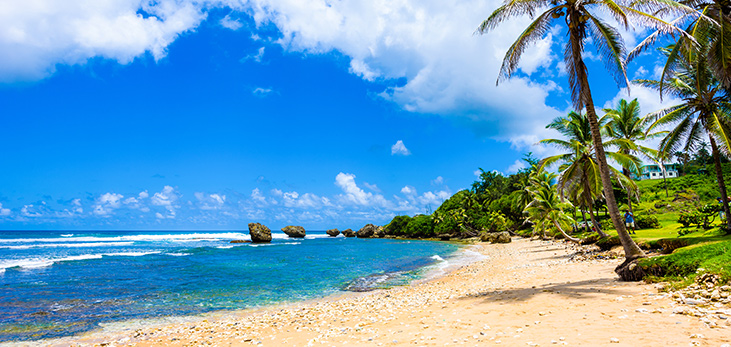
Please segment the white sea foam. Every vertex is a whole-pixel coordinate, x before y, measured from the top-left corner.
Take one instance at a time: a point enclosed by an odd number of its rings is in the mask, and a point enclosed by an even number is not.
[[[438,255],[433,255],[433,256],[429,258],[439,261],[444,261],[444,259]]]
[[[85,260],[90,259],[101,259],[103,254],[88,254],[86,255],[81,255],[56,258],[45,258],[41,257],[17,259],[13,260],[0,261],[0,268],[3,269],[19,267],[25,269],[34,269],[48,267],[57,262]]]
[[[64,237],[71,237],[75,234],[62,234],[59,236]]]
[[[90,247],[122,246],[132,245],[135,242],[127,241],[125,242],[95,242],[73,243],[44,243],[40,244],[20,245],[0,245],[0,249],[20,249],[43,248],[67,248]]]
[[[103,242],[126,241],[180,241],[184,240],[195,241],[227,240],[240,239],[249,239],[249,236],[243,233],[227,232],[229,233],[200,233],[178,234],[153,234],[131,235],[126,235],[106,237],[88,236],[53,238],[29,238],[7,239],[0,239],[0,243],[47,243],[70,242]],[[277,235],[273,238],[286,238],[287,236],[283,234]]]
[[[188,256],[192,254],[190,253],[165,253],[165,255],[174,256],[179,256],[177,257],[184,256]]]
[[[236,246],[231,245],[228,245],[224,246],[218,246],[215,248],[222,249],[229,249],[234,247]]]
[[[74,261],[94,259],[100,259],[105,256],[130,256],[134,257],[161,253],[160,251],[154,251],[150,252],[121,252],[113,253],[91,254],[87,254],[54,258],[50,257],[34,257],[18,259],[0,261],[0,269],[4,270],[10,268],[34,269],[47,267],[51,266],[55,263],[69,261]]]
[[[133,257],[142,256],[153,254],[157,254],[162,253],[159,251],[154,251],[150,252],[126,252],[108,253],[102,254],[105,256],[129,256]]]

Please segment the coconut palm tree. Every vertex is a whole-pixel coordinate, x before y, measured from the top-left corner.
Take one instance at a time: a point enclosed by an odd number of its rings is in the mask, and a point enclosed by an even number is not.
[[[528,219],[533,221],[535,225],[534,228],[539,228],[544,234],[547,224],[551,224],[568,240],[579,243],[580,239],[570,236],[564,229],[562,225],[571,225],[576,222],[564,211],[572,207],[570,203],[561,201],[553,183],[557,174],[542,171],[534,174],[531,178],[531,185],[529,190],[534,199],[524,208],[524,213],[528,214]]]
[[[593,214],[592,209],[593,202],[600,196],[603,189],[595,150],[589,134],[589,121],[586,115],[574,112],[570,112],[566,117],[557,117],[546,127],[555,129],[564,135],[567,139],[545,139],[540,143],[549,144],[567,151],[567,153],[551,156],[542,160],[540,164],[542,168],[558,162],[565,163],[558,168],[560,172],[557,186],[559,194],[588,208],[591,219],[601,237],[609,236],[601,230]],[[629,167],[635,167],[639,165],[639,161],[634,155],[608,151],[606,155],[621,165]],[[632,180],[614,168],[610,167],[612,174],[620,184],[631,192],[637,192],[637,187]],[[598,121],[603,125],[609,118],[605,116]]]
[[[661,131],[650,133],[646,130],[653,121],[653,118],[649,116],[640,117],[640,108],[639,103],[636,98],[629,102],[622,98],[615,109],[607,108],[603,109],[608,120],[606,124],[603,128],[605,133],[611,140],[605,144],[618,147],[617,152],[622,154],[637,155],[639,154],[652,161],[657,161],[658,154],[657,150],[637,144],[638,142],[654,138],[667,133],[666,131]],[[622,166],[622,173],[629,178],[632,172],[639,175],[639,166],[632,165],[631,167]],[[627,201],[630,212],[633,212],[632,199],[637,196],[632,194],[633,191],[630,188],[627,192],[628,196]]]
[[[703,47],[703,52],[697,51],[702,54],[708,68],[724,89],[731,90],[731,46],[728,42],[731,38],[731,3],[727,0],[676,0],[674,5],[669,6],[667,1],[649,0],[639,0],[634,3],[635,8],[653,12],[657,15],[678,15],[674,22],[689,22],[685,30],[685,34],[677,37],[677,43],[687,49],[697,50]],[[640,43],[628,56],[629,61],[669,32],[661,30],[657,30]],[[667,63],[662,73],[663,77],[672,67]]]
[[[610,0],[507,0],[478,26],[477,32],[483,34],[496,28],[500,23],[513,17],[527,15],[535,18],[510,47],[505,55],[498,79],[498,83],[503,79],[509,78],[517,69],[522,54],[529,45],[539,40],[552,30],[552,20],[560,20],[568,29],[568,38],[563,55],[574,106],[576,110],[586,109],[589,120],[598,165],[608,209],[625,251],[627,262],[645,255],[627,233],[616,202],[612,188],[610,173],[603,147],[598,120],[588,80],[587,70],[582,54],[589,39],[598,50],[609,71],[621,86],[629,85],[623,61],[626,55],[624,44],[618,31],[597,15],[598,11],[609,13],[623,28],[629,28],[628,16],[638,23],[651,25],[665,32],[678,30],[675,27],[659,18]]]
[[[660,50],[668,57],[670,68],[661,80],[637,80],[636,83],[658,90],[662,89],[668,93],[682,100],[680,104],[650,114],[657,120],[649,126],[651,130],[672,124],[673,127],[661,141],[659,150],[664,158],[679,150],[689,152],[701,142],[706,135],[710,143],[720,194],[722,198],[724,211],[729,217],[729,204],[720,159],[721,151],[727,152],[731,146],[731,106],[728,95],[714,76],[708,65],[708,61],[701,52],[710,51],[709,47],[694,49],[687,47],[680,47],[676,44]],[[727,218],[726,228],[731,230],[731,218]]]

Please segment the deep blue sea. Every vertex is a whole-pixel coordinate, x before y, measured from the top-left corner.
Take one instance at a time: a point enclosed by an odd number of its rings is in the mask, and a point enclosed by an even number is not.
[[[245,309],[318,298],[346,291],[360,291],[406,284],[423,275],[430,269],[449,263],[459,245],[440,242],[329,237],[323,232],[309,232],[305,239],[293,239],[274,231],[271,244],[230,243],[231,240],[250,240],[248,233],[232,232],[28,231],[0,231],[0,342],[37,339],[67,336],[99,328],[103,324],[141,318],[193,315],[218,310]]]

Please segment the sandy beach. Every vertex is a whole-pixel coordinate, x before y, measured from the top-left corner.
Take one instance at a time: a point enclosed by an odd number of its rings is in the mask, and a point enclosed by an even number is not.
[[[477,244],[471,249],[486,255],[484,259],[456,269],[440,278],[407,286],[262,310],[221,313],[186,322],[111,333],[102,331],[42,343],[55,346],[76,345],[192,346],[201,345],[224,346],[246,345],[273,346],[391,346],[498,345],[521,346],[573,345],[592,346],[723,346],[731,343],[731,307],[718,305],[700,309],[679,304],[670,294],[660,292],[654,284],[618,282],[613,270],[622,259],[577,261],[569,260],[576,249],[567,244],[514,238],[510,244]]]

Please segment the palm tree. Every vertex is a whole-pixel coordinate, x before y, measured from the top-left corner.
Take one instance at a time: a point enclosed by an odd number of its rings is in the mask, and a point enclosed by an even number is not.
[[[582,206],[588,207],[591,220],[601,237],[609,236],[601,230],[593,214],[592,209],[593,202],[600,196],[603,188],[600,176],[596,155],[589,131],[589,121],[586,115],[574,112],[570,112],[566,117],[557,117],[546,127],[555,129],[565,136],[568,140],[556,139],[545,139],[540,142],[552,145],[569,152],[544,158],[541,162],[541,168],[557,162],[565,163],[559,167],[560,173],[557,186],[559,195],[566,197]],[[606,155],[623,166],[636,167],[640,161],[630,154],[607,151]],[[637,187],[629,178],[610,166],[614,177],[616,177],[621,186],[625,187],[631,192],[636,191]],[[607,121],[608,117],[602,117],[598,123],[603,124]]]
[[[653,129],[668,125],[674,126],[661,142],[659,151],[664,158],[681,149],[687,153],[702,142],[703,136],[707,136],[710,143],[720,194],[722,198],[724,211],[729,217],[729,204],[720,160],[721,150],[727,152],[731,146],[731,104],[728,100],[729,96],[712,73],[704,56],[698,52],[706,52],[710,48],[691,49],[687,47],[680,47],[676,44],[660,50],[668,57],[670,68],[661,80],[638,80],[637,83],[658,90],[662,89],[676,97],[682,99],[682,103],[653,113],[656,120],[649,128]],[[731,218],[727,218],[726,228],[731,230]]]
[[[531,178],[531,185],[529,190],[534,199],[525,207],[524,213],[529,215],[528,219],[532,220],[535,224],[535,228],[540,228],[543,233],[548,223],[552,223],[555,228],[560,231],[565,238],[573,242],[580,242],[580,239],[568,235],[561,224],[573,225],[574,221],[564,210],[571,208],[571,203],[561,201],[553,183],[557,174],[541,171],[534,174]]]
[[[660,136],[668,132],[662,131],[653,133],[649,133],[647,129],[653,120],[650,116],[640,117],[640,107],[636,98],[629,102],[622,98],[615,109],[609,108],[603,109],[609,119],[604,128],[605,134],[613,140],[607,142],[606,145],[612,145],[618,147],[618,153],[629,155],[635,155],[639,154],[652,161],[656,161],[657,156],[657,150],[647,147],[639,145],[638,142]],[[632,164],[632,167],[622,166],[622,173],[629,178],[632,172],[639,174],[639,167]],[[627,192],[628,196],[627,201],[630,212],[633,212],[632,204],[633,194],[629,188]]]
[[[511,46],[504,57],[498,80],[508,78],[517,70],[519,61],[526,47],[539,40],[551,30],[552,21],[562,19],[568,30],[568,40],[565,47],[564,59],[575,110],[586,109],[605,197],[610,214],[626,254],[626,265],[633,259],[646,256],[631,238],[625,228],[613,193],[609,168],[603,146],[596,112],[588,81],[587,70],[582,54],[586,43],[591,38],[593,44],[598,50],[607,67],[620,85],[629,85],[623,61],[626,54],[624,45],[618,31],[595,14],[597,10],[611,14],[623,28],[629,28],[628,15],[644,24],[648,24],[667,31],[676,30],[672,25],[656,17],[617,3],[611,0],[507,0],[504,4],[497,9],[478,27],[477,32],[483,34],[497,27],[500,23],[513,17],[527,15],[535,18]],[[533,16],[546,7],[544,12]]]
[[[634,3],[636,7],[648,10],[660,15],[676,14],[680,17],[673,22],[681,22],[691,19],[683,34],[677,38],[677,43],[688,48],[696,50],[704,46],[702,54],[705,64],[724,89],[731,90],[731,45],[727,44],[731,36],[731,3],[727,0],[676,0],[674,6],[668,6],[668,2],[655,0],[640,0]],[[668,32],[663,30],[657,30],[642,42],[628,55],[628,59],[634,58]],[[670,65],[666,64],[662,76],[670,69]]]

